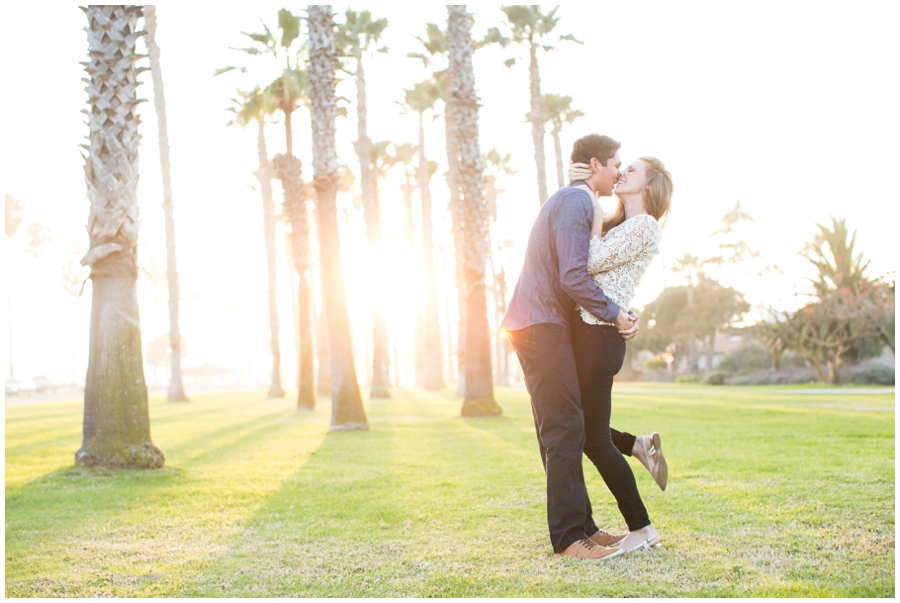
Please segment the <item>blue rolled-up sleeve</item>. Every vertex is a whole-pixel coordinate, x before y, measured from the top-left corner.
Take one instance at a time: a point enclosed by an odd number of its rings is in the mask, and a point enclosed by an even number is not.
[[[557,252],[559,273],[562,286],[567,295],[591,314],[605,322],[613,323],[619,317],[620,307],[607,297],[600,288],[596,285],[587,271],[587,264],[593,215],[592,204],[587,192],[575,189],[561,204],[552,225],[552,234]]]

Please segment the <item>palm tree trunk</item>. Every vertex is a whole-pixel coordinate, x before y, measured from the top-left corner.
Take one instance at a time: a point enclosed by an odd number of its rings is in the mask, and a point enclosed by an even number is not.
[[[143,370],[140,324],[137,299],[137,240],[140,221],[137,203],[139,122],[136,116],[138,77],[136,44],[138,20],[143,16],[140,6],[87,6],[89,59],[85,65],[87,74],[89,142],[84,167],[90,210],[87,227],[90,239],[90,249],[80,263],[91,267],[92,293],[89,362],[86,380],[82,446],[74,455],[77,465],[140,468],[163,467],[165,456],[151,441],[147,391]]]
[[[465,244],[464,271],[466,279],[466,387],[462,416],[497,416],[502,412],[493,395],[490,339],[487,312],[485,264],[489,250],[488,235],[489,216],[483,193],[482,162],[478,141],[478,100],[475,91],[472,61],[473,46],[470,31],[474,19],[462,5],[448,5],[448,39],[450,47],[450,67],[454,83],[450,106],[458,134],[460,183],[462,192],[462,233]]]
[[[311,314],[315,330],[316,372],[316,396],[331,396],[331,364],[329,350],[328,335],[325,312],[325,301],[321,295],[322,287],[321,263],[318,259],[311,256],[310,263],[310,293],[312,301]],[[314,209],[317,203],[317,199],[313,198],[313,210],[310,220],[314,222],[316,214]]]
[[[276,228],[273,197],[271,186],[271,177],[264,133],[264,122],[261,117],[258,122],[258,151],[259,167],[256,173],[262,192],[263,210],[268,282],[268,294],[271,343],[271,350],[273,363],[270,388],[268,394],[269,398],[278,398],[286,396],[281,385],[279,331],[276,294],[276,266],[275,233]]]
[[[302,173],[302,165],[299,159],[291,155],[276,155],[273,162],[277,176],[281,180],[284,192],[284,211],[289,221],[293,264],[298,276],[298,329],[300,341],[298,360],[298,389],[297,406],[298,410],[314,410],[315,404],[313,329],[311,313],[311,295],[308,270],[311,266],[311,254],[309,236],[309,226]]]
[[[286,154],[293,157],[292,146],[292,115],[293,111],[284,110],[283,113],[284,113],[285,125],[286,149]]]
[[[544,136],[543,99],[540,89],[540,78],[536,52],[536,45],[532,40],[529,45],[530,57],[530,94],[532,134],[535,150],[534,157],[535,157],[538,186],[539,204],[543,205],[547,198],[546,172],[545,163]]]
[[[183,386],[181,368],[181,340],[179,320],[179,302],[180,292],[177,270],[174,213],[172,194],[166,110],[164,90],[160,64],[160,51],[155,39],[156,33],[156,7],[148,4],[145,8],[145,23],[147,32],[146,43],[148,49],[154,93],[154,104],[158,122],[158,135],[163,188],[167,257],[167,276],[169,295],[169,335],[171,355],[171,376],[168,390],[167,401],[188,401]]]
[[[424,355],[424,317],[420,296],[414,299],[413,333],[414,337],[413,354],[414,382],[417,387],[423,387],[425,366]],[[407,181],[401,187],[404,198],[407,220],[405,231],[408,250],[412,257],[418,257],[418,251],[415,244],[415,229],[413,213],[413,194],[416,188],[415,184],[409,182],[409,175],[407,174]],[[398,360],[394,359],[396,365]],[[399,376],[399,366],[397,374]]]
[[[370,157],[371,145],[367,132],[367,122],[365,72],[362,63],[361,56],[356,56],[356,67],[358,135],[356,149],[360,166],[360,178],[368,247],[370,256],[374,257],[377,266],[382,247],[382,233],[380,209],[375,178],[370,169]],[[373,304],[373,373],[370,398],[389,398],[389,361],[387,335],[387,326],[383,307],[377,299]]]
[[[319,396],[331,396],[331,365],[326,310],[323,298],[321,305],[321,309],[318,314],[314,319],[314,323],[316,328],[315,338],[316,344],[317,364],[316,394]],[[313,300],[319,299],[314,289],[311,294]],[[319,274],[320,278],[319,282],[321,283],[321,274]],[[313,306],[313,312],[315,312],[315,306]]]
[[[424,362],[423,387],[429,391],[443,390],[443,386],[440,321],[438,314],[438,301],[436,287],[436,275],[431,211],[431,200],[429,182],[429,165],[426,157],[423,118],[423,114],[419,113],[418,163],[417,176],[421,200],[423,257],[425,284],[425,305],[423,337],[423,352]]]
[[[323,280],[323,293],[326,306],[332,371],[332,430],[369,430],[355,371],[353,353],[340,252],[336,198],[339,179],[336,148],[335,123],[337,115],[335,93],[335,67],[337,55],[334,44],[334,25],[330,5],[308,5],[308,38],[313,151],[314,183],[317,193],[318,234]]]
[[[461,227],[462,220],[460,194],[459,141],[453,113],[450,109],[451,100],[454,86],[452,73],[448,70],[445,82],[445,134],[448,162],[449,211],[451,218],[451,226],[454,244],[455,273],[457,284],[458,326],[457,341],[457,366],[458,378],[456,395],[465,396],[465,368],[466,300],[465,296],[466,286],[464,270],[464,251],[465,243],[462,236]]]
[[[551,133],[554,143],[554,149],[556,158],[556,162],[558,182],[558,187],[562,189],[565,185],[564,168],[564,164],[562,154],[560,138],[560,132],[561,128],[554,126]]]

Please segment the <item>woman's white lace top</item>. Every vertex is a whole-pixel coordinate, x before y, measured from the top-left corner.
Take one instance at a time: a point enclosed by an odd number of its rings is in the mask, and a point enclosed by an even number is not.
[[[636,288],[654,256],[659,253],[662,234],[657,220],[648,214],[638,214],[626,220],[621,224],[613,228],[601,239],[595,236],[591,238],[587,269],[594,281],[602,291],[624,311],[628,310]],[[581,316],[587,324],[609,324],[598,319],[581,308]]]

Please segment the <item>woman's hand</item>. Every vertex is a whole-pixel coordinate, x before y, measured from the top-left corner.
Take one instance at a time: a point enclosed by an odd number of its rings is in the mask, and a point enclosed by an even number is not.
[[[603,225],[603,221],[605,216],[603,208],[600,204],[598,196],[592,195],[592,204],[594,212],[591,235],[600,238],[602,237]]]
[[[584,163],[574,163],[570,162],[568,173],[569,183],[585,180],[591,177],[592,173],[589,165]]]

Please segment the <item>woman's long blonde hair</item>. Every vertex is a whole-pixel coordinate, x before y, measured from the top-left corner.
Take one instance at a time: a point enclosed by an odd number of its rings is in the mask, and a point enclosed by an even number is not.
[[[643,198],[644,207],[657,221],[661,221],[669,211],[673,192],[673,181],[671,175],[660,160],[653,157],[639,157],[646,165],[646,183]],[[604,217],[603,228],[604,234],[614,227],[625,221],[625,212],[623,202],[619,200],[615,210],[610,214]]]

